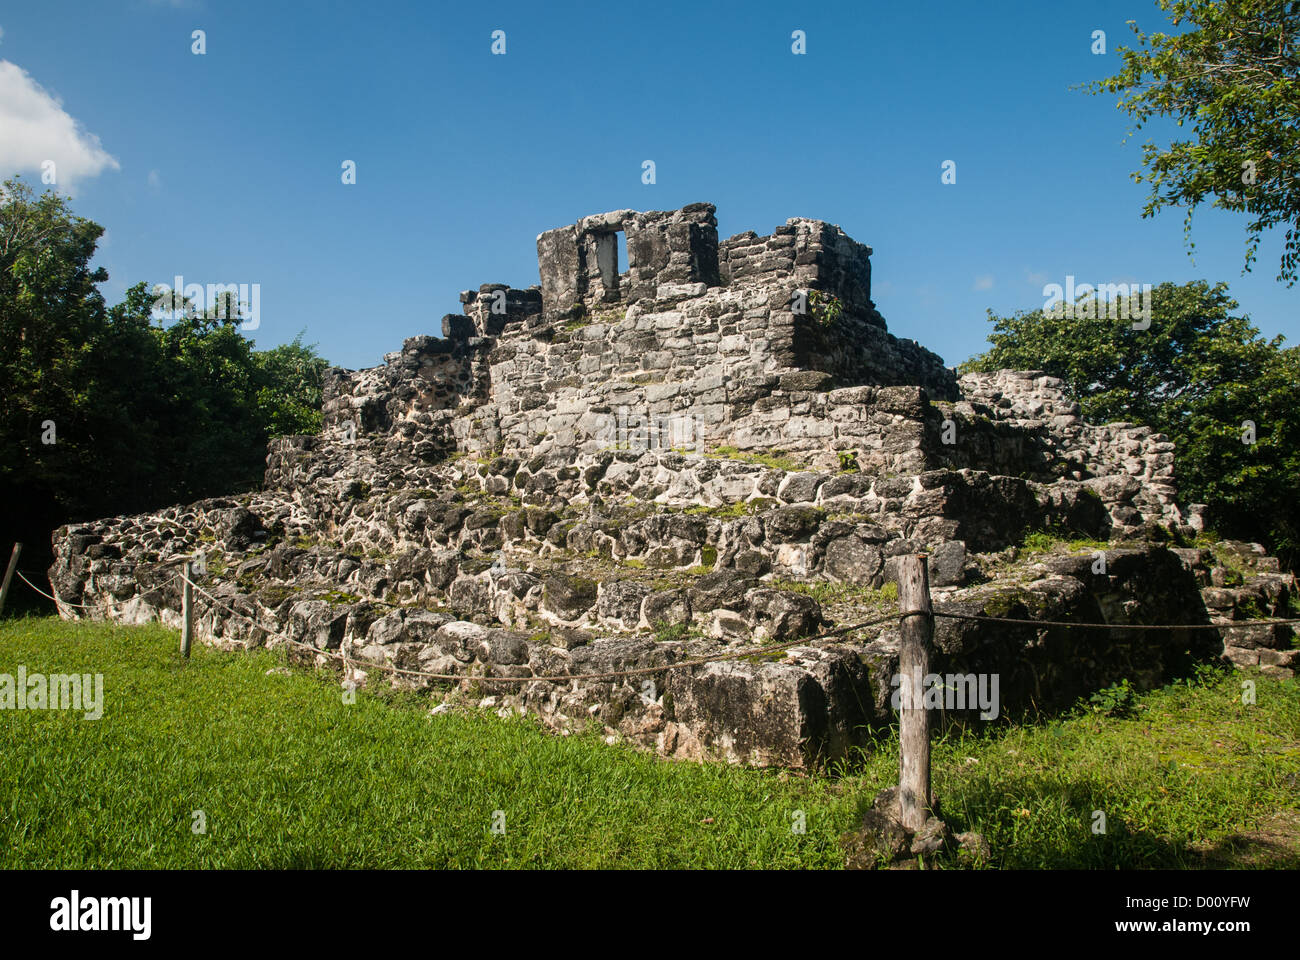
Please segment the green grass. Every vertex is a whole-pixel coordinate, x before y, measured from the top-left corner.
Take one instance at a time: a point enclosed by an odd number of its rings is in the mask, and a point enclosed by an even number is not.
[[[1026,535],[1021,543],[1026,553],[1043,553],[1054,552],[1058,546],[1071,553],[1105,551],[1111,546],[1107,541],[1085,538],[1075,538],[1067,534],[1054,531],[1036,531]]]
[[[0,712],[0,753],[5,759],[0,789],[0,868],[555,867],[836,867],[838,834],[854,819],[853,799],[834,795],[833,784],[719,765],[672,764],[593,735],[564,737],[544,733],[531,720],[452,712],[430,718],[401,698],[396,706],[360,691],[353,705],[345,705],[339,686],[304,673],[266,676],[280,661],[267,652],[228,654],[197,646],[189,663],[178,658],[176,632],[157,627],[126,627],[30,619],[0,624],[0,671],[95,672],[104,674],[104,716],[96,722],[67,711]],[[790,832],[795,809],[807,811],[807,834]],[[195,809],[207,815],[207,834],[190,832]],[[495,810],[505,812],[505,834],[490,832]]]
[[[874,589],[864,585],[845,582],[818,581],[802,581],[774,579],[769,584],[772,588],[805,594],[822,604],[849,603],[877,606],[886,606],[896,604],[898,599],[897,584],[891,582]]]
[[[728,766],[668,762],[591,734],[564,738],[543,732],[533,721],[456,711],[428,718],[418,697],[361,693],[348,706],[337,684],[305,673],[266,675],[280,661],[272,653],[227,654],[199,646],[188,663],[178,657],[175,631],[23,618],[0,623],[0,672],[88,672],[104,674],[104,716],[95,722],[61,711],[0,711],[0,868],[551,867],[837,868],[843,861],[837,837],[853,827],[876,790],[897,780],[896,742],[885,732],[875,750],[834,771],[807,777]],[[1240,704],[1241,674],[1216,675],[1136,696],[1124,718],[1093,709],[1037,726],[1005,726],[992,734],[951,733],[934,743],[934,790],[953,828],[981,830],[993,844],[994,864],[1004,867],[1189,867],[1209,865],[1299,866],[1300,689],[1294,681],[1256,676],[1257,705]],[[1105,811],[1109,832],[1098,837],[1089,828],[1096,808]],[[207,815],[206,835],[190,831],[195,809]],[[790,830],[795,809],[807,816],[806,834]],[[490,832],[495,810],[505,812],[505,834]]]
[[[699,629],[693,628],[681,622],[671,623],[661,620],[654,623],[654,638],[656,642],[662,643],[693,639],[700,639],[705,636]]]
[[[799,472],[808,470],[807,465],[785,455],[785,451],[775,450],[765,453],[744,452],[733,446],[719,446],[707,453],[706,457],[713,459],[726,459],[762,465],[774,469],[790,472]]]
[[[997,739],[953,736],[936,749],[934,788],[949,819],[983,832],[1006,867],[1135,868],[1179,868],[1245,866],[1300,867],[1300,692],[1295,681],[1256,677],[1258,704],[1241,704],[1242,673],[1224,673],[1198,685],[1176,684],[1138,696],[1122,717],[1106,716],[1095,701],[1074,717],[1031,727],[1013,727]],[[1108,833],[1094,836],[1089,828],[1095,809],[1105,812]]]

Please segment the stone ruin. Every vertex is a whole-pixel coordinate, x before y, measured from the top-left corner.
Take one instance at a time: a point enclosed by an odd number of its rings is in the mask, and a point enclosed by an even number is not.
[[[804,768],[842,756],[891,722],[897,627],[888,623],[813,645],[806,637],[892,612],[896,556],[927,551],[936,608],[965,614],[1116,624],[1106,631],[938,619],[934,671],[999,675],[1002,713],[1059,708],[1121,678],[1156,685],[1198,658],[1221,656],[1289,676],[1300,657],[1285,626],[1232,626],[1233,621],[1283,614],[1295,584],[1257,544],[1195,545],[1198,509],[1178,506],[1171,442],[1143,426],[1085,423],[1059,380],[1024,370],[959,376],[928,349],[891,335],[871,299],[871,250],[825,221],[792,218],[765,237],[748,232],[720,241],[710,203],[664,212],[611,211],[538,236],[540,285],[521,289],[493,283],[461,294],[462,313],[443,317],[442,337],[414,336],[376,368],[327,372],[321,433],[271,441],[263,491],[59,528],[50,576],[62,616],[180,624],[177,563],[196,555],[204,561],[197,621],[198,638],[225,648],[285,645],[284,636],[351,660],[350,679],[428,689],[432,699],[531,715],[561,734],[596,723],[607,733],[669,756]],[[780,652],[613,680],[496,682],[492,679],[575,675],[670,665],[756,644],[789,644]],[[1222,624],[1220,630],[1124,631],[1131,623]],[[468,677],[449,683],[376,670],[377,665]],[[1025,535],[1050,529],[1062,537],[1053,549],[1026,548]],[[943,722],[979,722],[958,708]]]

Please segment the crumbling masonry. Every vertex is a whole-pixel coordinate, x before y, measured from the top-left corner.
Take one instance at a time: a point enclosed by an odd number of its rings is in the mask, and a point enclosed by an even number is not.
[[[442,318],[442,337],[415,336],[376,369],[328,372],[322,433],[272,441],[263,492],[58,529],[51,577],[64,615],[178,622],[177,561],[199,555],[207,572],[199,581],[222,605],[200,601],[199,637],[222,646],[280,645],[286,635],[326,652],[346,651],[366,681],[432,687],[440,700],[532,714],[560,733],[588,723],[666,755],[800,766],[837,756],[889,719],[897,633],[886,625],[812,647],[801,638],[892,610],[887,589],[899,554],[927,550],[937,602],[954,612],[1109,623],[1223,623],[1221,631],[1089,631],[939,620],[936,671],[999,673],[1002,711],[1059,706],[1124,676],[1153,685],[1199,656],[1217,655],[1289,675],[1298,660],[1287,627],[1231,627],[1231,621],[1283,610],[1294,584],[1257,545],[1173,548],[1197,535],[1197,513],[1177,505],[1172,443],[1142,426],[1085,424],[1058,380],[1028,371],[958,377],[931,351],[891,335],[871,299],[871,250],[826,222],[793,218],[763,238],[750,231],[719,242],[712,204],[665,212],[613,211],[539,236],[540,287],[485,286],[462,294],[463,313]],[[572,675],[670,664],[757,642],[790,642],[782,653],[612,681],[492,683],[492,678]],[[1025,534],[1050,528],[1108,544],[1034,552],[1023,547]],[[375,665],[476,677],[457,685],[383,674]],[[629,263],[617,262],[621,231]]]

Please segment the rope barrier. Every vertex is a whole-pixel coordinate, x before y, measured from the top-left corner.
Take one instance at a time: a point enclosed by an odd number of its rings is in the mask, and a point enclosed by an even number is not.
[[[263,633],[293,646],[310,650],[313,654],[342,662],[346,670],[375,669],[397,675],[445,681],[481,680],[494,683],[567,682],[582,680],[604,680],[659,673],[781,651],[797,646],[807,646],[859,630],[902,619],[905,615],[897,613],[824,632],[802,639],[723,653],[667,665],[588,674],[534,675],[518,677],[493,677],[477,674],[444,674],[404,669],[392,665],[357,660],[341,650],[337,653],[321,649],[268,628],[252,617],[232,608],[195,583],[182,571],[165,582],[127,600],[94,604],[79,604],[59,599],[35,586],[20,571],[16,571],[19,578],[37,593],[59,604],[82,609],[123,606],[157,591],[179,579],[187,583],[214,606],[247,621]],[[1132,624],[1039,620],[953,613],[936,609],[931,612],[934,617],[973,622],[1064,628],[1153,631],[1166,630],[1222,630],[1239,627],[1271,626],[1300,624],[1300,618],[1236,621],[1217,624]]]
[[[1283,619],[1234,621],[1218,624],[1174,624],[1166,625],[1110,623],[1095,623],[1022,619],[960,614],[933,610],[933,616],[957,620],[992,623],[1001,623],[1042,627],[1061,627],[1128,630],[1219,630],[1247,626],[1266,626],[1300,624],[1300,619]]]
[[[42,596],[58,604],[81,609],[97,609],[105,607],[123,607],[133,602],[159,590],[168,585],[184,575],[178,574],[174,575],[163,583],[123,601],[107,601],[99,603],[89,604],[74,603],[57,597],[42,590],[26,578],[21,570],[15,570],[16,575],[29,587]]]

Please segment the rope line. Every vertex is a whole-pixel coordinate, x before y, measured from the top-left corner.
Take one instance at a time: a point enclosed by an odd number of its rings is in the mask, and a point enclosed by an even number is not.
[[[1300,624],[1300,619],[1283,619],[1234,621],[1218,624],[1176,624],[1166,625],[1107,623],[1095,623],[1037,620],[960,614],[933,610],[933,616],[966,621],[1028,625],[1040,627],[1062,627],[1127,630],[1220,630],[1239,627]]]
[[[535,675],[516,677],[492,677],[479,674],[448,674],[411,670],[384,663],[357,660],[340,647],[339,653],[325,650],[267,628],[253,617],[232,608],[195,583],[182,571],[163,583],[127,600],[93,604],[80,604],[62,600],[42,590],[25,577],[21,570],[15,570],[18,577],[37,593],[59,604],[82,609],[124,606],[157,591],[179,579],[187,583],[214,606],[247,621],[265,634],[293,646],[309,650],[314,654],[341,662],[347,671],[375,669],[397,675],[447,681],[480,680],[493,683],[568,682],[582,680],[604,680],[660,673],[786,650],[792,647],[810,645],[862,629],[902,619],[923,612],[896,613],[791,641],[723,653],[667,665],[585,674]],[[935,609],[931,616],[961,621],[1064,628],[1153,631],[1166,630],[1222,630],[1239,627],[1271,626],[1300,624],[1300,618],[1236,621],[1218,624],[1126,624],[1039,620],[953,613]]]
[[[178,574],[158,585],[123,601],[107,601],[93,604],[75,603],[57,597],[42,590],[30,581],[19,569],[14,573],[29,587],[42,596],[58,604],[81,609],[96,609],[104,607],[123,607],[163,588],[182,576]]]
[[[724,653],[663,666],[636,668],[626,670],[583,674],[537,675],[518,677],[494,677],[475,674],[441,674],[409,670],[390,665],[351,660],[359,664],[360,669],[372,668],[406,676],[455,681],[475,679],[493,683],[523,683],[540,682],[565,683],[581,680],[615,679],[625,677],[659,673],[745,657],[786,650],[791,647],[807,645],[857,630],[899,619],[900,613],[886,616],[824,632],[808,638]],[[182,575],[196,592],[207,598],[212,604],[248,621],[268,635],[276,637],[290,644],[308,649],[317,654],[349,664],[349,658],[341,653],[334,653],[270,630],[248,615],[234,610]]]

